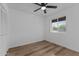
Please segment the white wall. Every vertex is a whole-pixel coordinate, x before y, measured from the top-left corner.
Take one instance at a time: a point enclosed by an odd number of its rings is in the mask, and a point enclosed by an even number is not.
[[[38,15],[35,15],[26,13],[16,10],[10,9],[9,12],[9,26],[10,24],[9,29],[10,27],[9,32],[10,30],[9,35],[10,35],[9,42],[9,47],[13,47],[18,46],[25,44],[26,44],[37,41],[44,40],[44,39],[49,41],[52,42],[59,44],[63,46],[71,49],[77,51],[79,51],[79,47],[78,46],[79,42],[78,38],[79,38],[78,34],[79,36],[79,26],[78,28],[79,22],[79,11],[78,13],[79,9],[79,5],[76,5],[78,6],[72,7],[71,8],[61,11],[60,12],[53,15],[46,16],[46,18],[44,15],[44,18]],[[51,33],[49,32],[50,28],[49,30],[50,26],[50,20],[51,20],[55,18],[61,17],[62,16],[66,16],[67,18],[66,17],[67,21],[67,31],[64,33]]]
[[[9,26],[10,24],[9,29],[10,33],[9,31],[10,39],[9,37],[10,41],[9,39],[9,45],[10,49],[12,47],[14,47],[26,44],[31,43],[38,41],[39,41],[43,40],[44,36],[44,30],[43,17],[42,17],[38,15],[30,14],[25,12],[25,13],[18,10],[16,10],[10,9],[9,12]]]
[[[68,48],[73,49],[71,50],[79,51],[79,4],[77,4],[77,5],[73,7],[66,10],[60,11],[60,12],[53,15],[51,15],[47,17],[46,18],[46,27],[45,25],[46,31],[45,30],[46,33],[46,38],[48,41],[56,43]],[[62,33],[52,33],[49,31],[50,29],[49,30],[50,26],[50,20],[54,19],[55,18],[61,17],[62,16],[66,16],[67,18],[66,17],[67,24],[67,28],[66,32]]]

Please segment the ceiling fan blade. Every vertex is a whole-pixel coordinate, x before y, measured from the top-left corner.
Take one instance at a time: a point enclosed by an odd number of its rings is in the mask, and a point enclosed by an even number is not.
[[[45,15],[47,13],[45,9],[44,11]]]
[[[33,11],[35,12],[41,9],[42,8],[39,8],[35,10]]]
[[[41,4],[37,3],[33,3],[39,6],[41,6]]]
[[[57,6],[45,6],[48,8],[57,8]]]

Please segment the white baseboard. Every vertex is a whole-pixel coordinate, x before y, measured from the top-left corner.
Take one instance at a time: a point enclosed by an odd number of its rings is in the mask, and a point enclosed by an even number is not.
[[[69,49],[74,51],[79,52],[79,50],[76,49],[68,46],[69,45],[65,45],[65,44],[54,41],[46,40],[52,43],[54,43],[61,46]]]
[[[11,48],[20,46],[30,44],[36,42],[41,41],[43,40],[33,40],[35,41],[23,42],[16,44],[18,45],[9,46],[8,50],[10,48]]]

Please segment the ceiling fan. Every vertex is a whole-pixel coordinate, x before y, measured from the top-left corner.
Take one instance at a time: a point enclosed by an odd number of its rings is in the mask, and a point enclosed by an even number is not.
[[[37,5],[41,7],[33,11],[35,12],[41,9],[42,10],[43,10],[45,14],[47,13],[46,10],[48,8],[55,8],[53,9],[57,8],[57,6],[53,6],[47,5],[49,3],[39,3],[41,4],[37,3],[35,3],[33,4]]]

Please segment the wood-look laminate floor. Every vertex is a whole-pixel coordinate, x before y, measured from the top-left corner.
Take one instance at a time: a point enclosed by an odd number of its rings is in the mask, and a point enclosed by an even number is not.
[[[8,56],[79,56],[79,52],[76,52],[71,50],[55,44],[54,43],[50,43],[50,42],[44,40],[44,41],[37,42],[30,44],[22,46],[11,48],[8,50],[7,55]]]

